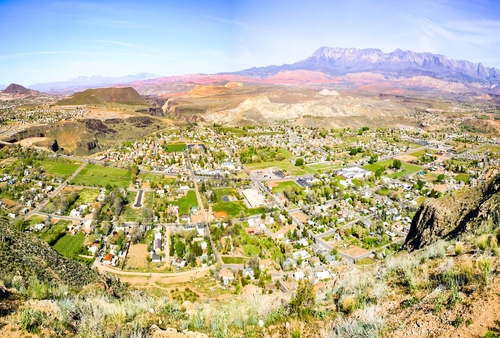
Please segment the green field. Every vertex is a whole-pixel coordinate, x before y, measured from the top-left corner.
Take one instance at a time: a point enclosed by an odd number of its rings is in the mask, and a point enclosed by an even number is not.
[[[76,163],[67,161],[56,161],[49,159],[45,159],[37,164],[43,168],[45,172],[54,174],[56,176],[68,178],[81,164]]]
[[[426,153],[433,154],[435,153],[435,151],[428,149],[425,149],[418,151],[408,154],[411,156],[417,157],[417,158],[425,155]]]
[[[90,186],[99,186],[103,187],[107,185],[116,186],[120,188],[127,188],[129,187],[132,174],[131,171],[123,169],[105,167],[93,164],[89,164],[84,168],[71,180],[71,184],[77,185]]]
[[[53,247],[57,252],[66,257],[76,257],[79,253],[82,247],[84,240],[85,236],[82,234],[78,234],[74,236],[66,235],[58,240],[57,242]]]
[[[187,149],[187,145],[184,143],[180,144],[168,144],[166,148],[166,152],[183,152]]]
[[[302,167],[298,167],[286,160],[281,161],[274,161],[270,162],[254,163],[246,165],[248,169],[253,170],[273,168],[274,167],[281,169],[289,175],[296,176],[304,175],[310,173],[315,173],[315,170],[311,169],[306,166]]]
[[[246,258],[240,257],[234,257],[222,256],[222,259],[225,264],[244,264],[247,260]]]
[[[316,171],[320,171],[324,172],[327,171],[331,171],[336,170],[342,168],[342,166],[340,165],[333,165],[329,163],[316,163],[312,164],[308,164],[305,166],[309,168],[312,170]]]
[[[282,182],[278,182],[278,186],[272,188],[273,193],[277,193],[282,192],[288,188],[286,187],[293,188],[299,188],[299,185],[297,184],[293,181],[280,181]]]
[[[245,255],[250,257],[257,256],[258,256],[260,252],[260,248],[258,246],[251,244],[247,244],[242,246],[245,253]]]
[[[190,208],[194,206],[198,206],[198,204],[195,191],[189,190],[186,196],[182,197],[175,201],[169,201],[168,203],[170,204],[179,206],[179,213],[180,215],[189,214],[190,212]]]
[[[79,194],[79,198],[78,199],[75,203],[85,204],[89,204],[94,202],[96,201],[99,194],[99,190],[95,189],[82,189]]]
[[[401,171],[399,171],[390,175],[388,175],[388,177],[395,178],[399,178],[406,175],[412,174],[418,172],[422,170],[422,167],[402,162]],[[387,168],[393,163],[393,159],[389,159],[383,161],[370,164],[363,166],[363,168],[371,171],[374,172],[382,168]]]
[[[39,238],[51,245],[57,242],[58,239],[63,236],[67,228],[67,227],[71,222],[72,221],[60,220],[56,223],[56,224],[42,230],[38,236],[39,236]]]
[[[468,174],[458,174],[455,178],[456,181],[461,181],[467,184],[471,183],[470,182],[470,175]]]

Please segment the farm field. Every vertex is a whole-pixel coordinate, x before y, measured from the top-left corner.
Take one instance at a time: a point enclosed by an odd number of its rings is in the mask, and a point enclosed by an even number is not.
[[[104,167],[92,164],[89,164],[84,168],[72,179],[71,183],[75,185],[94,186],[101,186],[103,187],[107,185],[116,186],[120,188],[127,188],[129,187],[132,174],[131,171],[123,169],[116,168],[112,168]]]
[[[327,171],[331,171],[342,168],[342,166],[340,165],[333,165],[329,163],[315,163],[311,164],[308,164],[304,166],[307,167],[312,170],[316,171],[320,171],[324,172]]]

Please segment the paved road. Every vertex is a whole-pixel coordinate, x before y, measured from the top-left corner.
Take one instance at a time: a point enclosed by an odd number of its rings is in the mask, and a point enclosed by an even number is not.
[[[133,206],[136,208],[140,208],[144,205],[142,203],[144,192],[144,190],[139,190],[136,199],[135,204]]]

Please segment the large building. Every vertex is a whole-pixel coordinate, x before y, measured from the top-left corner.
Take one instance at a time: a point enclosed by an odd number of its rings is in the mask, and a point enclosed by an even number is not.
[[[265,196],[261,194],[258,190],[254,189],[246,189],[242,191],[248,205],[252,208],[263,206],[266,204]]]
[[[354,166],[352,167],[344,168],[338,171],[339,175],[344,177],[347,179],[357,179],[367,177],[373,174],[372,172],[359,167]]]

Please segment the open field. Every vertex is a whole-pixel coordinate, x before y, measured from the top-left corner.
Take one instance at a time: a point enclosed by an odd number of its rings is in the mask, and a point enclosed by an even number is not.
[[[166,152],[182,152],[186,150],[187,149],[187,145],[184,143],[180,144],[168,144],[166,148]]]
[[[148,256],[147,245],[145,244],[134,244],[130,246],[127,257],[126,264],[127,268],[138,269],[146,269],[147,265],[146,257]]]
[[[132,174],[129,170],[114,168],[104,167],[92,164],[89,164],[79,172],[77,176],[72,179],[71,183],[76,185],[97,186],[115,185],[120,188],[127,188],[129,187]]]
[[[212,205],[212,211],[215,212],[222,211],[226,211],[230,217],[236,217],[240,216],[240,211],[246,216],[260,214],[265,211],[265,207],[253,208],[248,208],[243,201],[236,201],[234,202],[220,202]]]
[[[99,190],[95,189],[83,189],[79,192],[79,196],[78,200],[74,203],[88,204],[92,203],[96,201],[99,194]]]
[[[66,235],[58,240],[56,244],[53,247],[57,252],[66,257],[73,257],[77,256],[81,249],[84,241],[85,236],[82,234],[78,234],[74,236]]]
[[[180,215],[187,214],[191,213],[190,212],[190,208],[194,206],[198,206],[198,202],[197,200],[195,191],[191,190],[189,190],[186,196],[182,197],[175,201],[169,201],[168,203],[170,204],[179,206],[179,211]]]
[[[306,166],[302,167],[298,167],[286,160],[281,161],[274,161],[270,162],[254,163],[246,165],[248,169],[253,170],[262,169],[275,168],[279,168],[285,172],[289,175],[296,176],[304,175],[310,173],[315,173],[315,170],[311,169]]]
[[[55,161],[51,159],[46,159],[41,161],[36,164],[43,168],[45,172],[53,174],[57,176],[65,177],[66,178],[70,176],[80,165],[80,164],[68,161]]]
[[[282,192],[288,188],[293,188],[293,187],[297,188],[300,186],[293,181],[279,181],[281,182],[276,182],[277,184],[277,186],[272,188],[273,193],[277,193]]]
[[[68,226],[71,222],[66,220],[59,220],[56,224],[42,230],[39,234],[39,238],[51,245],[57,242],[58,239],[63,236]]]
[[[329,163],[315,163],[311,164],[308,164],[304,166],[307,167],[312,170],[316,171],[320,171],[324,172],[327,171],[331,171],[336,170],[342,168],[342,166],[340,165],[333,165]]]

